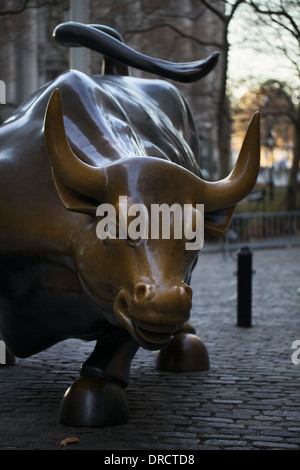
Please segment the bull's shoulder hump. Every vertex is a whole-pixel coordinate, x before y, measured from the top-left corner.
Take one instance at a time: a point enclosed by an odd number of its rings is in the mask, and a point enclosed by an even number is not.
[[[176,86],[165,80],[160,79],[156,78],[152,79],[145,78],[141,78],[129,76],[115,76],[99,75],[95,75],[91,77],[100,87],[102,83],[108,82],[117,86],[121,86],[125,89],[132,90],[136,90],[136,92],[140,92],[150,97],[152,96],[155,98],[164,97],[167,93],[169,98],[177,99],[181,96],[180,92]]]
[[[70,89],[74,88],[75,83],[83,85],[84,81],[84,74],[76,71],[71,70],[64,73],[53,80],[44,84],[22,102],[11,116],[6,120],[4,124],[9,124],[22,117],[25,113],[29,112],[33,112],[36,117],[40,114],[41,119],[42,117],[46,106],[51,94],[56,88],[63,89]]]
[[[170,117],[171,121],[175,118],[186,114],[186,109],[188,106],[180,90],[174,85],[166,80],[158,79],[139,78],[129,76],[93,76],[94,81],[100,86],[107,84],[118,89],[122,88],[123,92],[138,102],[141,101],[146,105],[152,103],[156,108],[158,113],[160,110]]]

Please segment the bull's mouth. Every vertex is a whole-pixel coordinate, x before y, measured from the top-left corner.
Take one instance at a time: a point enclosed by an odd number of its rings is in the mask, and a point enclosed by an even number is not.
[[[169,342],[174,332],[178,329],[178,325],[154,324],[137,320],[133,318],[129,311],[127,303],[124,301],[116,299],[114,310],[116,316],[123,326],[127,329],[138,344],[145,349],[152,350],[158,350],[164,348]]]
[[[133,327],[140,341],[142,340],[143,346],[147,344],[147,349],[160,349],[166,346],[169,342],[173,333],[179,327],[176,325],[155,325],[133,320]]]

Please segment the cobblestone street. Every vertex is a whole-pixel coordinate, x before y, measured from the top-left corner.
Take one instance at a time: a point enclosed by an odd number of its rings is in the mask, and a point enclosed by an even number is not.
[[[132,364],[130,384],[126,391],[131,419],[124,425],[105,428],[74,428],[58,424],[60,403],[66,389],[78,376],[80,366],[93,350],[93,344],[74,340],[68,340],[30,358],[17,359],[15,366],[1,366],[0,371],[0,450],[7,450],[134,450],[242,450],[300,450],[300,366],[292,362],[292,342],[300,339],[300,248],[253,250],[252,328],[236,327],[236,252],[226,260],[221,253],[203,253],[200,257],[192,282],[194,294],[191,321],[208,349],[210,360],[210,370],[204,372],[182,373],[166,373],[155,369],[156,352],[139,350]],[[75,435],[79,441],[65,447],[60,445],[61,440]]]

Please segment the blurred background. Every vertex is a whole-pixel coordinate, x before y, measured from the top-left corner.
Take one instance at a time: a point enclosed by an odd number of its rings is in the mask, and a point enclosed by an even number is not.
[[[261,169],[255,190],[238,206],[227,240],[233,247],[235,242],[268,243],[266,239],[284,243],[299,243],[300,211],[299,171],[300,135],[300,0],[155,0],[0,0],[0,98],[0,123],[10,116],[20,103],[43,84],[70,68],[77,68],[92,74],[101,74],[101,57],[97,53],[81,49],[67,49],[56,44],[51,36],[56,24],[71,20],[91,24],[104,24],[119,31],[128,45],[146,54],[176,62],[183,62],[202,59],[214,51],[220,51],[219,63],[207,77],[193,84],[176,84],[181,90],[192,108],[200,138],[202,151],[201,165],[204,177],[213,180],[226,176],[232,168],[237,157],[251,116],[258,109],[261,113]],[[132,71],[135,76],[151,76],[143,72]]]

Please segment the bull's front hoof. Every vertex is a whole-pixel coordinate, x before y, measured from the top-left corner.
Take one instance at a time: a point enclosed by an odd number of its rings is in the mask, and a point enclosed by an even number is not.
[[[163,349],[159,351],[156,364],[156,368],[160,370],[173,371],[181,371],[185,372],[194,371],[204,371],[209,369],[209,358],[205,344],[194,334],[181,332],[174,335],[168,345]]]
[[[96,427],[117,425],[126,423],[129,417],[127,401],[123,390],[104,378],[95,376],[85,376],[77,379],[69,388],[66,392],[62,401],[60,413],[60,423],[72,426],[91,426]]]

